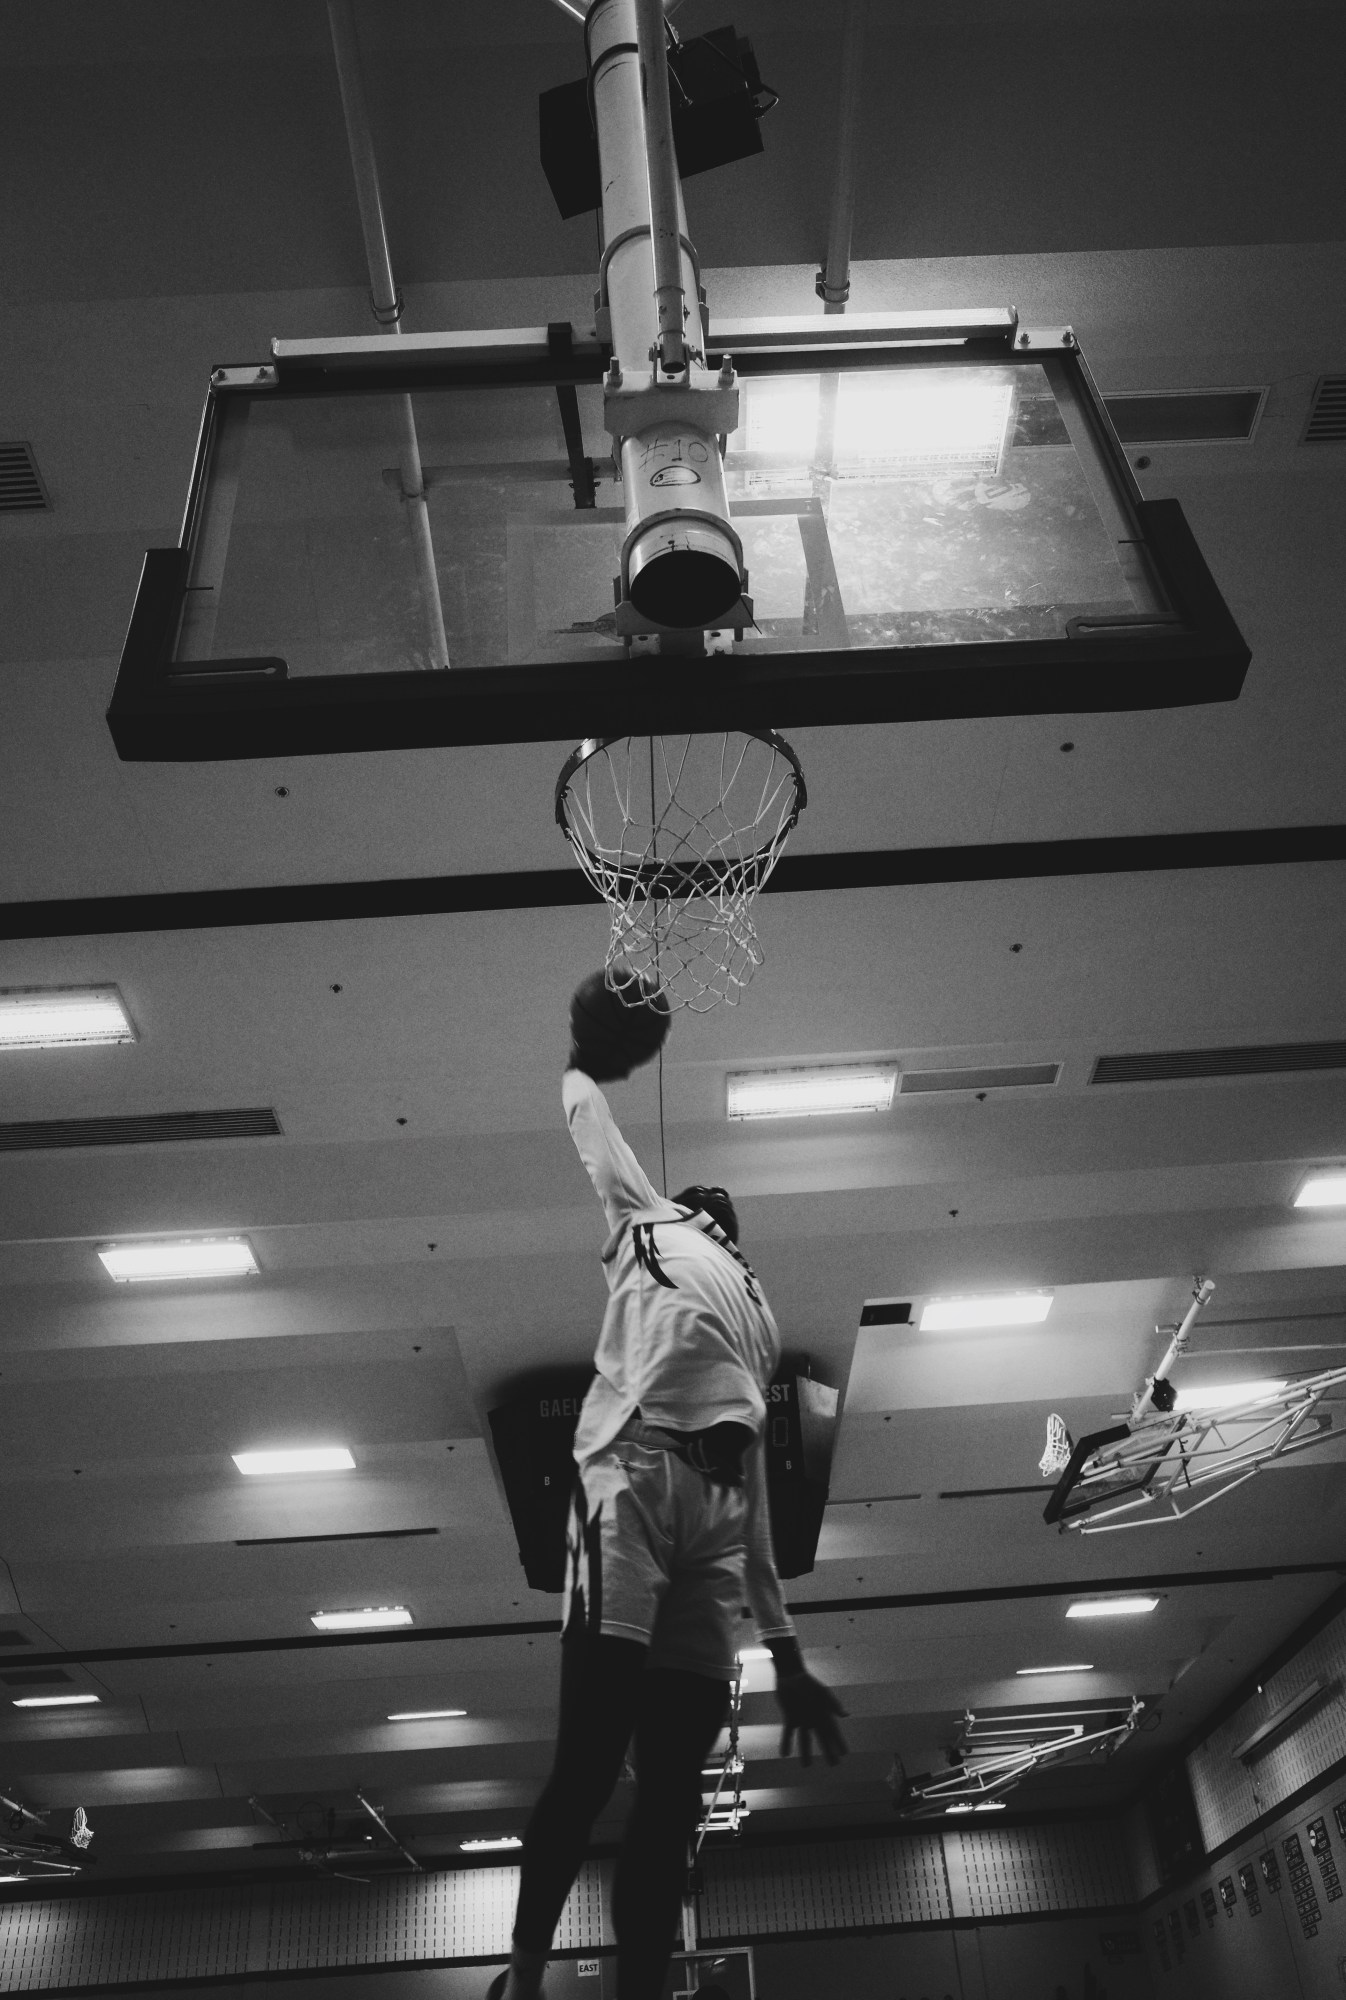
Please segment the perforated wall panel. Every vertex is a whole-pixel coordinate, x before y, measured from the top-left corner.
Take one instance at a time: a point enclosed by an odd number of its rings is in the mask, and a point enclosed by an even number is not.
[[[706,1940],[719,1942],[835,1929],[874,1928],[948,1919],[949,1911],[938,1835],[897,1839],[851,1840],[829,1844],[742,1851],[720,1850],[706,1858],[700,1920]]]
[[[1187,1766],[1206,1851],[1236,1837],[1245,1826],[1310,1783],[1346,1755],[1346,1613],[1342,1613],[1313,1638],[1295,1658],[1264,1683],[1264,1693],[1247,1702],[1188,1757]],[[1334,1693],[1251,1767],[1232,1754],[1256,1728],[1309,1682],[1316,1680]]]
[[[1109,1824],[1087,1826],[962,1830],[944,1836],[955,1915],[983,1919],[1083,1909],[1103,1909],[1129,1906],[1136,1897],[1121,1827]]]
[[[204,1895],[147,1895],[10,1905],[0,1910],[0,1992],[26,1992],[99,1983],[184,1980],[207,1976],[236,1976],[246,1971],[253,1900],[248,1893],[227,1891]]]
[[[362,1884],[318,1881],[234,1891],[60,1899],[0,1907],[0,1992],[36,1993],[56,1988],[303,1974],[318,1970],[504,1958],[507,1954],[518,1882],[517,1867],[445,1870]],[[705,1942],[724,1943],[814,1933],[891,1930],[963,1916],[996,1920],[1008,1915],[1114,1907],[1134,1900],[1119,1827],[1076,1826],[1057,1829],[923,1833],[751,1850],[718,1849],[704,1857],[700,1921]],[[579,1953],[612,1945],[609,1866],[586,1864],[556,1933],[558,1950]]]

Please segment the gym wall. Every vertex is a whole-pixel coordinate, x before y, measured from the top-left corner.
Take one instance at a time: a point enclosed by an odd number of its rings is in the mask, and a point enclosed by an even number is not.
[[[318,1882],[139,1894],[54,1894],[0,1905],[0,1992],[55,1995],[126,1991],[155,1984],[163,1993],[246,1979],[248,1993],[302,1979],[307,2000],[316,2000],[313,1973],[479,1967],[506,1956],[518,1876],[512,1866],[443,1869],[364,1885]],[[1120,1957],[1132,1969],[1141,1963],[1132,1910],[1136,1892],[1118,1822],[871,1837],[714,1852],[706,1857],[702,1913],[703,1942],[745,1942],[777,1953],[805,1943],[834,1945],[863,1933],[893,1941],[865,1962],[889,1967],[876,1987],[857,1987],[853,2000],[902,2000],[891,1970],[904,1956],[915,1963],[943,1951],[955,1971],[953,1933],[1014,1923],[1028,1931],[1067,1913],[1088,1913],[1098,1971],[1103,1936],[1126,1941]],[[576,1959],[611,1947],[607,1863],[587,1863],[563,1915],[556,1948]],[[459,1983],[441,1977],[426,1990],[457,2000]],[[485,1987],[478,1970],[460,1991],[477,2000]],[[966,1967],[961,2000],[982,2000]],[[947,1989],[917,1984],[910,2000]],[[1118,1997],[1147,1990],[1115,1982]],[[393,2000],[397,1989],[379,1983],[377,1995]],[[1066,1987],[1073,2000],[1079,1967]]]

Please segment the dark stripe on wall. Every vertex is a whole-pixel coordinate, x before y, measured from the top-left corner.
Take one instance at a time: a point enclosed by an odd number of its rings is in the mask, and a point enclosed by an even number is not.
[[[1317,1574],[1340,1577],[1346,1570],[1346,1557],[1339,1561],[1055,1581],[1020,1585],[797,1601],[786,1606],[794,1617],[951,1605],[981,1604],[1069,1596],[1094,1596],[1276,1581],[1279,1577]],[[23,1667],[324,1650],[349,1646],[390,1645],[560,1633],[560,1619],[495,1623],[142,1646],[117,1647],[23,1654]]]
[[[588,905],[596,895],[576,867],[557,869],[19,902],[0,905],[0,940],[372,919]],[[867,851],[786,857],[778,864],[765,893],[799,893],[1099,874],[1298,864],[1346,859],[1346,825],[1329,825]]]

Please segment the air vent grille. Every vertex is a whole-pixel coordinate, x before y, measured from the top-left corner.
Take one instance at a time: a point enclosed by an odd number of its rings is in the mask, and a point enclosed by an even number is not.
[[[0,1672],[0,1682],[12,1687],[45,1686],[71,1682],[72,1676],[60,1668],[39,1668],[35,1667]]]
[[[1114,1084],[1273,1074],[1298,1071],[1320,1071],[1346,1068],[1346,1041],[1332,1041],[1099,1056],[1090,1077],[1090,1084]]]
[[[1106,411],[1122,444],[1138,443],[1248,441],[1252,436],[1267,391],[1260,387],[1228,390],[1147,394],[1124,394],[1105,397]]]
[[[1316,386],[1301,442],[1306,444],[1346,442],[1346,375],[1322,376]]]
[[[26,441],[0,442],[0,511],[42,510],[49,507],[50,502],[30,446]]]
[[[1053,1085],[1058,1081],[1061,1065],[1056,1063],[1039,1064],[903,1071],[898,1094],[966,1091]]]
[[[0,1152],[159,1144],[193,1140],[212,1140],[280,1136],[281,1127],[274,1111],[270,1107],[170,1113],[0,1123]]]

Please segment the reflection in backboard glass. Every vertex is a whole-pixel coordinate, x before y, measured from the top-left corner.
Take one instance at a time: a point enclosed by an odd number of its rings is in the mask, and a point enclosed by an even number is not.
[[[597,506],[576,508],[556,389],[532,384],[482,388],[226,396],[192,543],[192,568],[176,656],[181,661],[283,657],[292,677],[396,671],[432,665],[427,567],[417,565],[416,516],[428,523],[435,579],[452,668],[615,661],[625,653],[615,628],[613,585],[625,532],[622,498],[596,383],[577,388],[584,451],[594,463]],[[1164,611],[1128,515],[1111,489],[1067,371],[1051,359],[1042,362],[902,365],[750,376],[741,382],[741,427],[727,441],[726,476],[732,519],[742,539],[756,621],[740,642],[745,654],[1065,637],[1074,618],[1128,618]],[[419,511],[404,496],[414,489],[413,433],[428,504]]]

